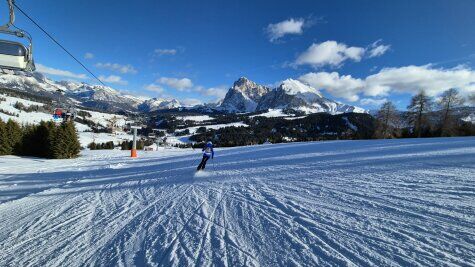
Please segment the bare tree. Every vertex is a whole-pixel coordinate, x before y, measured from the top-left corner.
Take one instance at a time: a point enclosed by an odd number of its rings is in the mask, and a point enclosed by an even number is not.
[[[400,117],[397,110],[395,105],[390,101],[386,101],[381,107],[378,111],[376,115],[377,122],[376,135],[377,138],[391,138],[398,137],[398,132],[400,124]]]
[[[409,112],[409,120],[413,127],[415,135],[418,137],[421,137],[423,129],[428,127],[427,113],[432,110],[433,103],[431,97],[427,96],[424,90],[421,90],[419,93],[412,97],[410,105],[407,107]]]
[[[452,114],[453,109],[459,107],[464,104],[464,98],[460,96],[457,89],[452,88],[452,89],[447,90],[442,94],[440,99],[437,102],[438,106],[440,109],[440,130],[442,136],[446,136],[451,135],[453,130],[454,122]]]

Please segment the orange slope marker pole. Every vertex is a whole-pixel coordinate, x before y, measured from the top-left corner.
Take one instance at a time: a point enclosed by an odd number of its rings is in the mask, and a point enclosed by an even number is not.
[[[131,156],[132,158],[136,158],[137,156],[136,143],[137,129],[141,127],[134,126],[130,127],[133,129],[133,143],[131,151]]]

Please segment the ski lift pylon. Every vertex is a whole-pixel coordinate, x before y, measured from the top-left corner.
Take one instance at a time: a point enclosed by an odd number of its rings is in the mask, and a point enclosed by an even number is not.
[[[7,0],[9,8],[9,21],[4,25],[0,27],[0,33],[5,34],[12,35],[27,40],[29,44],[26,47],[23,43],[2,39],[0,37],[0,68],[3,69],[17,70],[26,71],[30,72],[35,70],[35,66],[33,58],[33,48],[32,39],[30,35],[25,31],[16,27],[14,24],[15,17],[14,10],[14,0]]]

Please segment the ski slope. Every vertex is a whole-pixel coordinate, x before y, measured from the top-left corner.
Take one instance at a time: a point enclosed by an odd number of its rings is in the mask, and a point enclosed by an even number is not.
[[[266,145],[216,150],[216,159],[208,163],[207,171],[195,176],[194,171],[200,156],[199,151],[171,149],[139,154],[139,159],[129,159],[123,151],[87,151],[77,160],[47,160],[31,158],[0,157],[0,266],[122,266],[126,265],[175,266],[199,266],[203,265],[226,266],[366,266],[408,266],[475,265],[475,138],[439,138],[425,139],[342,141]]]

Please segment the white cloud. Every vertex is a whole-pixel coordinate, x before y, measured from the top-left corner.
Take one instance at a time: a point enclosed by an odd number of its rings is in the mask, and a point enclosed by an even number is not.
[[[153,84],[146,85],[145,88],[146,90],[159,93],[160,94],[162,94],[164,92],[164,88],[159,85],[152,83]]]
[[[365,84],[363,80],[354,78],[350,75],[344,75],[340,76],[337,72],[321,72],[315,73],[311,72],[301,76],[297,79],[317,89],[324,89],[333,96],[343,98],[350,101],[357,101],[359,98],[358,94],[364,87]]]
[[[37,71],[42,73],[45,74],[53,75],[71,78],[80,79],[88,79],[88,76],[84,74],[78,74],[70,72],[70,71],[52,68],[38,63],[37,62],[36,67]]]
[[[360,102],[361,104],[366,106],[377,107],[381,106],[383,104],[388,101],[387,98],[378,99],[372,98],[364,98],[360,100]]]
[[[178,78],[160,77],[156,82],[167,86],[177,90],[180,91],[184,91],[189,89],[193,87],[193,85],[192,81],[188,78],[176,79]]]
[[[361,47],[349,47],[343,43],[339,43],[335,41],[327,41],[322,43],[315,43],[310,46],[307,50],[298,56],[295,62],[295,65],[310,65],[314,67],[321,67],[327,65],[335,67],[340,66],[343,62],[347,60],[351,60],[357,62],[361,60],[365,53],[365,49]]]
[[[295,18],[291,18],[274,24],[270,24],[266,27],[266,31],[269,37],[269,40],[272,42],[276,41],[281,38],[287,35],[291,34],[298,35],[303,33],[303,29],[305,25],[305,21],[303,18],[293,19]]]
[[[154,51],[154,55],[158,56],[169,55],[173,55],[177,54],[177,50],[175,49],[155,49]]]
[[[352,101],[357,101],[361,95],[373,97],[383,97],[393,93],[405,93],[414,94],[423,88],[429,96],[437,96],[447,89],[454,88],[458,89],[464,97],[471,93],[475,93],[475,71],[466,66],[459,66],[455,68],[446,69],[442,68],[436,69],[432,65],[416,66],[412,65],[398,68],[384,68],[377,73],[369,76],[364,79],[353,78],[349,75],[340,76],[337,72],[327,73],[329,72],[308,73],[299,77],[300,80],[318,89],[322,89],[334,96],[343,98]]]
[[[97,78],[103,82],[108,83],[112,83],[122,85],[127,85],[128,83],[127,81],[123,80],[122,81],[122,77],[116,75],[112,75],[106,76],[101,75]]]
[[[97,63],[94,65],[98,68],[106,69],[124,74],[135,74],[138,72],[137,71],[131,64],[123,65],[116,63],[99,63],[101,62]]]
[[[447,69],[440,68],[435,70],[431,65],[417,66],[412,65],[398,68],[384,68],[379,72],[366,78],[366,83],[365,94],[371,96],[386,95],[392,91],[404,93],[414,93],[423,88],[430,96],[435,96],[450,88],[456,88],[460,90],[462,94],[467,94],[470,92],[475,92],[475,71],[465,66],[460,66],[455,68]]]
[[[309,65],[317,68],[325,66],[339,67],[346,61],[350,60],[355,62],[359,62],[365,57],[369,58],[378,57],[386,53],[390,49],[390,45],[381,44],[381,39],[373,43],[366,48],[360,47],[350,47],[343,43],[339,43],[336,41],[329,41],[331,40],[320,43],[313,43],[307,50],[300,54],[291,66],[305,65]]]
[[[186,106],[193,106],[202,104],[202,101],[198,99],[191,98],[187,98],[179,101]]]
[[[190,78],[181,78],[161,77],[153,83],[149,84],[144,87],[145,90],[156,92],[162,95],[164,93],[168,90],[165,89],[170,88],[181,92],[185,92],[194,94],[198,94],[202,96],[210,98],[214,98],[214,100],[219,100],[223,98],[227,92],[226,86],[209,87],[209,88],[199,85],[194,85]],[[199,104],[198,102],[190,100],[190,103]],[[203,103],[200,99],[200,103]],[[196,98],[192,100],[197,100]]]
[[[84,54],[84,58],[87,59],[92,59],[96,56],[92,53],[88,52]]]
[[[381,44],[381,40],[378,40],[369,46],[368,51],[368,56],[369,58],[378,57],[384,54],[389,50],[391,46],[389,45],[387,45]]]
[[[205,88],[201,86],[198,86],[194,88],[194,90],[204,96],[210,96],[215,98],[218,100],[223,99],[225,96],[228,90],[225,86],[206,88]]]

